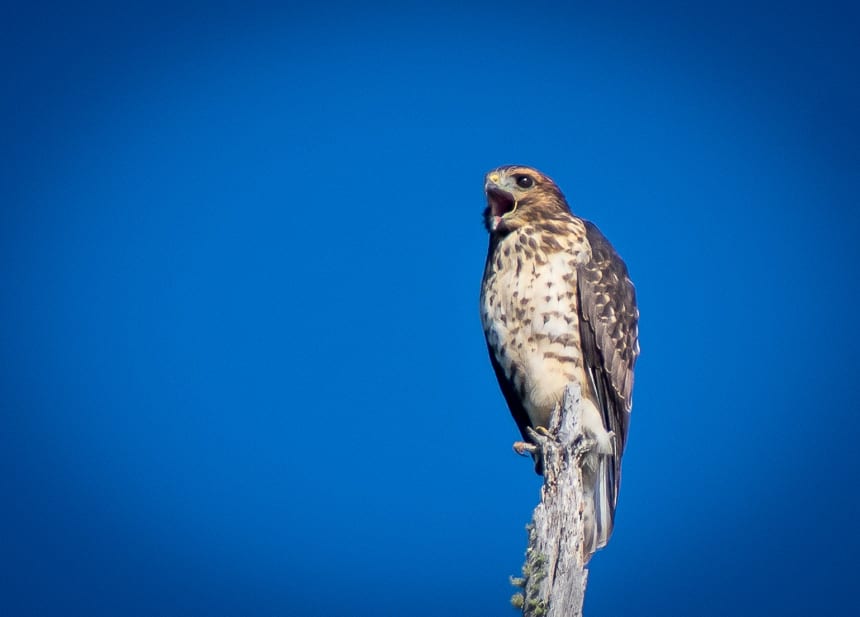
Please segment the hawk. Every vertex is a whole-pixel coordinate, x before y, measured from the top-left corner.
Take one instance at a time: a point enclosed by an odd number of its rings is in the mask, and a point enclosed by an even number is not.
[[[503,166],[488,173],[485,179],[486,207],[483,218],[489,234],[489,246],[480,295],[481,318],[491,361],[505,400],[525,441],[531,441],[527,428],[547,427],[552,411],[561,400],[568,382],[577,382],[582,389],[584,410],[583,425],[594,446],[583,460],[586,486],[586,542],[589,553],[605,546],[612,532],[621,476],[621,458],[626,441],[631,408],[634,364],[638,355],[638,313],[634,289],[624,262],[594,224],[573,215],[558,185],[536,169],[523,166]],[[535,471],[542,473],[539,461]]]

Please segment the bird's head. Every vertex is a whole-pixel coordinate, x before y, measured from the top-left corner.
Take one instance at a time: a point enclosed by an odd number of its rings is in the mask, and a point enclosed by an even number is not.
[[[500,167],[489,172],[485,178],[485,191],[487,199],[487,206],[484,212],[484,220],[486,228],[491,234],[496,233],[506,234],[525,224],[535,222],[548,217],[569,212],[565,198],[553,180],[531,167],[513,165]]]

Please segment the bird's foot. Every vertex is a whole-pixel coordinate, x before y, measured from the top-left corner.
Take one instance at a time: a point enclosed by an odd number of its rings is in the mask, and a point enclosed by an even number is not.
[[[551,433],[543,426],[538,426],[533,428],[529,426],[526,430],[531,444],[537,449],[541,449],[542,445],[548,441],[554,439]]]
[[[592,438],[583,436],[579,439],[577,439],[573,446],[573,457],[575,462],[578,467],[582,467],[584,463],[588,461],[588,457],[596,451],[597,441]]]
[[[550,431],[546,428],[542,426],[538,426],[533,429],[535,433],[536,433],[544,437],[552,437]]]
[[[589,435],[583,435],[573,443],[573,455],[575,463],[580,467],[587,465],[591,468],[596,467],[597,461],[597,457],[601,455],[610,455],[614,454],[616,437],[614,432],[605,433],[605,439],[593,437]]]
[[[524,441],[516,441],[513,445],[513,450],[518,454],[522,456],[527,456],[535,453],[539,450],[538,446],[532,443]]]
[[[522,456],[531,455],[535,458],[542,449],[542,444],[548,439],[552,437],[549,431],[543,427],[539,426],[534,428],[528,427],[527,431],[530,441],[518,441],[513,444],[513,450]]]

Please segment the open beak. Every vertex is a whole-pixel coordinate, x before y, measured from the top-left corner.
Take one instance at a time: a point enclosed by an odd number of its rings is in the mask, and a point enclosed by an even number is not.
[[[496,186],[488,186],[486,190],[487,199],[491,212],[494,217],[501,217],[508,213],[513,211],[516,207],[516,200],[512,194]]]
[[[491,231],[498,228],[504,216],[514,211],[517,206],[517,201],[513,195],[490,180],[488,180],[485,186],[485,191],[487,198],[487,210],[486,212],[487,224]]]

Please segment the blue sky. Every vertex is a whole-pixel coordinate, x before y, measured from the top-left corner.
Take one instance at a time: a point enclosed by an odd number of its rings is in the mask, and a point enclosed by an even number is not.
[[[477,297],[487,243],[481,223],[483,173],[503,163],[532,164],[557,179],[576,213],[597,223],[627,260],[640,300],[642,349],[615,536],[593,561],[586,605],[588,615],[792,615],[850,613],[858,540],[857,379],[860,147],[857,11],[826,3],[687,6],[683,3],[554,6],[504,3],[347,6],[62,5],[4,9],[3,169],[0,173],[0,336],[2,607],[3,615],[506,615],[540,481],[509,446],[519,436],[494,381],[478,320]]]

